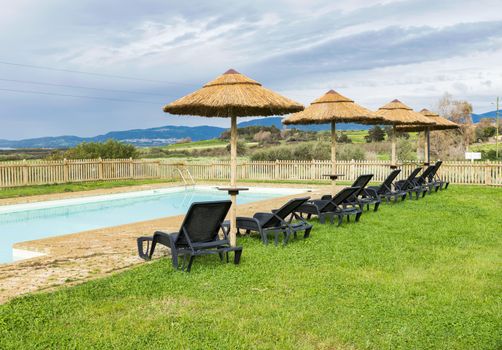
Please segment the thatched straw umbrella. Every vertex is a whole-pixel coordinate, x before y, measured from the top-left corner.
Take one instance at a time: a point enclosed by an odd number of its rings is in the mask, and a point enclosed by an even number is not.
[[[396,125],[433,125],[434,123],[430,119],[419,113],[414,111],[408,106],[396,99],[379,108],[376,112],[377,115],[384,118],[387,123],[393,124],[392,143],[392,167],[396,167],[396,135]]]
[[[236,188],[237,160],[237,117],[244,116],[260,116],[281,115],[300,111],[304,109],[302,105],[261,86],[261,84],[252,79],[241,74],[231,68],[226,72],[196,91],[169,104],[164,107],[164,112],[180,115],[192,115],[208,117],[231,117],[231,188]],[[232,246],[236,241],[235,229],[236,207],[236,192],[229,191],[232,197],[231,222],[231,231],[230,235]]]
[[[436,113],[424,108],[420,112],[420,113],[434,122],[434,125],[405,125],[397,127],[397,131],[407,132],[412,131],[424,132],[426,137],[424,148],[425,154],[427,158],[425,162],[430,163],[430,130],[443,130],[456,129],[460,127],[459,125],[451,121],[440,116]]]
[[[377,116],[369,110],[357,104],[352,100],[332,90],[330,90],[322,96],[311,103],[305,110],[289,116],[282,122],[287,125],[298,124],[322,124],[331,123],[331,133],[332,141],[331,148],[332,174],[336,174],[336,123],[348,123],[375,124],[385,124],[385,119]],[[334,178],[332,183],[335,184]]]

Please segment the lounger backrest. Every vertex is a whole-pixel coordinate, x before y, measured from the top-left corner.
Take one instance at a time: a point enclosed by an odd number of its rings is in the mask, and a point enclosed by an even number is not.
[[[378,193],[384,193],[391,189],[392,184],[401,171],[401,169],[396,169],[392,171],[380,186],[378,190]]]
[[[263,223],[262,227],[270,227],[279,225],[282,223],[280,219],[284,220],[290,215],[299,207],[311,198],[309,197],[304,197],[300,198],[295,198],[290,200],[280,208],[274,212],[275,215],[270,217],[270,219]]]
[[[436,165],[429,165],[418,178],[418,182],[420,185],[423,184],[433,170],[434,170],[435,166]]]
[[[361,189],[360,187],[346,187],[339,192],[333,197],[331,202],[333,205],[337,206],[341,204]]]
[[[218,234],[222,224],[231,206],[231,201],[227,200],[222,201],[194,202],[190,207],[183,221],[176,243],[178,245],[189,245],[188,241],[183,231],[185,230],[189,237],[188,238],[192,243],[201,242],[208,242],[214,240]]]
[[[422,169],[421,167],[417,167],[412,171],[406,180],[406,181],[408,184],[414,180],[420,172]]]
[[[437,172],[439,169],[442,163],[442,161],[438,161],[434,164],[434,168],[428,176],[428,181],[431,182],[433,181],[435,176],[436,176]]]
[[[417,167],[419,168],[415,168],[406,179],[407,180],[401,181],[400,180],[399,189],[402,190],[406,190],[413,187],[413,182],[415,178],[416,178],[418,174],[422,169],[421,167]]]
[[[360,192],[365,188],[373,176],[373,174],[366,174],[364,175],[360,175],[355,181],[352,185],[351,187],[359,187],[359,190],[355,193],[352,195],[356,197],[359,196]]]

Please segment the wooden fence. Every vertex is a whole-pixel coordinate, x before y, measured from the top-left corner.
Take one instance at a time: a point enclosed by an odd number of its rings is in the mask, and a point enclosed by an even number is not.
[[[177,162],[161,160],[150,160],[116,159],[110,160],[94,159],[88,160],[37,161],[0,162],[0,188],[35,185],[104,180],[135,179],[179,179],[180,175],[178,169],[188,169],[195,180],[222,180],[230,178],[230,162]],[[238,168],[238,178],[244,180],[316,180],[327,179],[322,175],[331,173],[331,161],[277,161],[258,161],[239,163]],[[440,176],[452,183],[465,184],[481,184],[502,186],[502,162],[480,162],[452,161],[444,162],[440,170]],[[381,181],[388,175],[390,163],[386,161],[353,161],[338,161],[336,173],[345,175],[341,180],[353,181],[358,175],[372,173],[375,181]],[[402,170],[402,177],[407,175],[418,165],[411,162],[403,162],[399,165]]]

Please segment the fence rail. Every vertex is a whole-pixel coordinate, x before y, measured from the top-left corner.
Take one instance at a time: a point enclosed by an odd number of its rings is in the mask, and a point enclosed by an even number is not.
[[[134,179],[179,179],[177,168],[187,168],[196,180],[230,179],[230,162],[176,162],[161,160],[153,160],[115,159],[111,160],[97,159],[80,160],[0,162],[0,188],[36,185],[105,180]],[[247,180],[317,180],[326,179],[323,175],[332,173],[330,161],[253,161],[238,163],[238,179]],[[452,183],[465,184],[480,184],[502,186],[502,162],[485,162],[445,161],[440,169],[440,176]],[[360,174],[373,173],[375,181],[382,181],[389,172],[390,162],[386,161],[352,161],[338,161],[336,172],[345,175],[342,180],[352,181]],[[402,170],[402,176],[407,176],[418,164],[411,162],[403,162],[399,165]]]

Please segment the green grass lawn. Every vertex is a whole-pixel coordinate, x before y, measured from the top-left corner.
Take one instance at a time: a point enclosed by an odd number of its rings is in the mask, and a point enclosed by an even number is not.
[[[85,191],[99,189],[106,189],[116,187],[120,187],[150,184],[170,182],[174,181],[170,179],[156,179],[134,180],[129,180],[103,181],[98,181],[75,183],[44,185],[29,186],[9,188],[0,189],[0,199],[38,195],[69,192]]]
[[[272,349],[500,349],[502,345],[501,295],[502,291],[502,217],[500,213],[502,189],[483,187],[453,187],[420,200],[382,206],[379,212],[365,212],[358,224],[345,224],[341,227],[316,224],[310,238],[294,240],[286,247],[263,246],[256,237],[239,238],[244,250],[241,265],[221,264],[216,256],[196,259],[191,274],[173,271],[167,257],[109,277],[52,292],[22,297],[0,306],[0,349],[65,348],[128,349]]]

